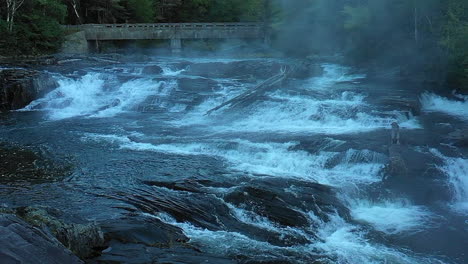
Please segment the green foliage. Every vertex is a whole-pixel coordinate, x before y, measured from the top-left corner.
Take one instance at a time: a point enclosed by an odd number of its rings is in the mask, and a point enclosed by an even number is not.
[[[238,22],[261,21],[264,17],[264,5],[266,0],[204,0],[166,1],[156,0],[157,5],[161,7],[164,11],[164,14],[159,14],[162,18],[163,22]]]
[[[449,72],[449,80],[453,86],[457,86],[468,92],[468,3],[460,0],[449,0],[445,18],[445,23],[442,27],[442,36],[441,45],[446,48],[449,58],[450,65]]]
[[[55,20],[59,23],[63,23],[65,17],[67,13],[67,9],[65,5],[59,0],[34,0],[34,6],[32,12],[38,16],[42,16],[51,18]]]
[[[152,0],[128,0],[127,4],[130,11],[132,20],[133,22],[142,23],[150,23],[154,21],[155,14],[154,5],[154,4]]]
[[[60,47],[63,33],[60,22],[63,21],[66,14],[66,6],[57,0],[33,0],[28,3],[18,11],[17,19],[12,32],[8,32],[5,21],[0,20],[0,33],[4,39],[0,43],[0,52],[3,54],[13,55],[28,54],[42,54],[56,51]]]

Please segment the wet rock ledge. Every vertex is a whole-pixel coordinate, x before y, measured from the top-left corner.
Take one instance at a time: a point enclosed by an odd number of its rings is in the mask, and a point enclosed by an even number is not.
[[[99,255],[101,250],[105,248],[105,244],[104,235],[99,226],[93,223],[87,223],[80,219],[64,215],[62,211],[47,207],[35,207],[29,206],[11,209],[7,208],[0,208],[0,237],[9,239],[0,240],[0,263],[82,263],[80,259],[86,259]]]
[[[0,237],[3,237],[0,241],[0,262],[5,264],[16,263],[83,263],[79,258],[73,255],[71,251],[66,248],[49,232],[45,229],[34,227],[18,217],[12,214],[6,214],[0,213]]]
[[[58,85],[50,75],[46,73],[42,73],[38,71],[29,69],[18,68],[2,69],[0,67],[0,112],[4,112],[19,109],[24,107],[37,98],[58,87]]]

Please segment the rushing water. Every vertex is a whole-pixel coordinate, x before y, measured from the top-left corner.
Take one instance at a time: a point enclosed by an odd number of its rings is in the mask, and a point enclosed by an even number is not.
[[[350,68],[332,64],[323,64],[324,73],[301,80],[294,80],[241,108],[220,110],[206,116],[207,111],[253,87],[259,81],[241,77],[244,73],[198,74],[189,67],[210,62],[266,66],[275,61],[257,60],[162,59],[147,64],[121,64],[110,67],[82,69],[75,75],[53,74],[60,87],[21,110],[3,117],[0,132],[5,140],[46,150],[53,159],[74,164],[72,174],[63,181],[30,186],[2,185],[1,199],[12,205],[43,204],[82,215],[87,219],[103,223],[119,219],[124,213],[121,208],[137,208],[132,217],[154,219],[181,228],[192,244],[203,252],[236,260],[278,261],[282,263],[445,263],[463,263],[468,261],[466,245],[468,238],[468,163],[465,149],[451,146],[441,139],[448,128],[467,126],[468,101],[454,101],[429,93],[419,94],[424,113],[416,118],[396,106],[380,105],[369,99],[379,96],[364,74],[352,74]],[[284,224],[247,204],[237,203],[232,194],[239,186],[266,186],[279,197],[290,197],[284,208],[293,210],[305,223]],[[401,125],[404,147],[412,151],[417,160],[409,160],[410,175],[401,181],[406,187],[387,185],[383,182],[384,168],[388,161],[389,125],[395,121]],[[329,199],[302,189],[309,183],[331,186],[337,202],[349,210],[349,218],[337,208],[329,208],[325,211],[316,210],[303,199]],[[148,187],[147,181],[170,183],[187,179],[206,180],[200,192],[154,185]],[[175,215],[173,211],[141,204],[162,198],[186,211],[188,216]],[[160,65],[163,73],[144,73],[145,66]],[[277,240],[266,238],[278,235]],[[428,123],[438,127],[429,128]]]

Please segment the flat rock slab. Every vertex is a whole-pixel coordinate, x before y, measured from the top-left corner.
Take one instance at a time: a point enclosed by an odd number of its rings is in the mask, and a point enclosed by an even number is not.
[[[0,214],[0,237],[2,238],[0,241],[0,263],[4,264],[17,263],[36,263],[51,264],[55,263],[59,264],[68,263],[72,264],[79,263],[83,263],[80,259],[75,256],[54,238],[51,234],[44,230],[33,227],[14,215],[6,214]]]
[[[116,241],[111,241],[108,249],[104,251],[102,255],[99,257],[88,262],[94,264],[101,263],[123,263],[140,264],[153,263],[188,264],[198,264],[202,263],[211,264],[234,264],[238,262],[227,258],[211,255],[206,253],[202,253],[194,249],[185,247],[161,248],[151,247],[141,244],[126,244]]]

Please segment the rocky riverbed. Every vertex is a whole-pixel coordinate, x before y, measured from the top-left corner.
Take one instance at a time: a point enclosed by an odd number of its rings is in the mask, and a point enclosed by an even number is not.
[[[0,232],[15,243],[0,242],[0,259],[6,262],[39,260],[43,263],[281,263],[461,263],[468,262],[464,242],[468,237],[466,224],[467,180],[468,170],[466,141],[467,103],[462,95],[437,95],[428,91],[425,84],[406,81],[393,74],[367,76],[365,71],[323,61],[301,61],[276,59],[123,57],[116,55],[105,55],[98,57],[56,57],[32,63],[4,62],[0,71],[2,112],[0,116],[0,176]],[[295,71],[282,84],[256,94],[234,108],[217,106],[248,92],[265,80],[286,69]],[[401,145],[391,146],[389,126],[397,121],[401,128]],[[401,158],[397,166],[391,161]]]

